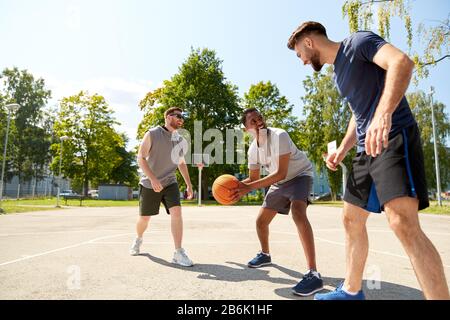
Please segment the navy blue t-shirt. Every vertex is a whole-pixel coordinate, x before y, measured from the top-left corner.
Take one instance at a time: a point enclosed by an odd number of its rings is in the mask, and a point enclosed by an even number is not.
[[[385,70],[374,63],[373,58],[379,49],[387,43],[384,39],[372,32],[366,31],[358,31],[342,41],[334,63],[334,79],[339,92],[349,103],[356,120],[357,128],[357,152],[364,151],[364,147],[366,131],[376,110],[384,88],[386,74]],[[403,129],[416,123],[408,103],[404,96],[399,105],[394,112],[392,116],[392,125],[390,133],[391,138]]]

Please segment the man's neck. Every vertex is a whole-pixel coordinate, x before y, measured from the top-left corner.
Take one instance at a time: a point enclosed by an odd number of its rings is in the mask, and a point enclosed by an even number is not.
[[[267,137],[269,133],[269,129],[268,128],[264,128],[259,130],[258,131],[255,138],[256,138],[257,146],[260,147],[260,146],[265,144],[267,140]]]
[[[167,124],[166,124],[162,126],[163,128],[171,133],[172,133],[177,130],[175,129],[169,125]]]
[[[326,40],[326,41],[323,45],[322,61],[320,61],[324,64],[334,64],[337,55],[341,44],[341,42],[334,42],[330,40]]]

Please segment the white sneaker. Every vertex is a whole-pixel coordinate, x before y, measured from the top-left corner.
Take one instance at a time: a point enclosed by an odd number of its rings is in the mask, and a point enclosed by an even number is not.
[[[172,262],[179,265],[188,267],[193,266],[193,264],[192,260],[190,260],[185,251],[183,248],[182,248],[175,250],[174,256]]]
[[[140,247],[143,241],[142,238],[135,238],[134,242],[133,243],[131,248],[130,249],[130,255],[135,256],[140,254]]]

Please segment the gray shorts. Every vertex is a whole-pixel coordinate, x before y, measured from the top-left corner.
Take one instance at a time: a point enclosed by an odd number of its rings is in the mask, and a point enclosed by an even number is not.
[[[309,176],[298,176],[284,183],[279,185],[275,184],[271,186],[266,194],[262,207],[268,209],[275,210],[281,214],[289,214],[291,202],[295,200],[299,200],[304,202],[309,205],[310,201],[310,194],[312,190],[313,182],[313,178]]]

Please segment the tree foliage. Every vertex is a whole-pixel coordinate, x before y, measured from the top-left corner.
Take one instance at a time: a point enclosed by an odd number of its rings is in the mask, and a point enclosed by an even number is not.
[[[301,122],[301,135],[302,145],[307,152],[310,159],[316,164],[316,168],[321,171],[326,167],[323,158],[323,154],[327,152],[327,143],[336,140],[339,145],[345,135],[351,116],[351,111],[336,89],[332,76],[332,68],[328,67],[325,73],[314,73],[312,76],[308,76],[303,82],[306,94],[302,99],[304,103],[303,113],[306,119]],[[340,168],[336,173],[327,169],[328,180],[330,184],[333,199],[336,199],[336,195],[342,184],[342,173]],[[351,161],[355,151],[351,151],[343,162],[350,170]]]
[[[17,103],[21,106],[15,113],[15,117],[11,122],[9,134],[8,150],[7,154],[8,172],[7,177],[10,178],[14,175],[19,176],[19,182],[28,181],[34,177],[37,178],[41,177],[45,172],[50,159],[49,149],[51,136],[49,128],[46,124],[44,108],[48,100],[51,96],[51,92],[45,88],[45,81],[41,78],[35,79],[33,75],[26,70],[20,70],[16,67],[9,69],[4,69],[0,76],[3,81],[3,91],[0,95],[3,103]],[[0,112],[6,116],[6,110],[2,109]],[[2,128],[2,137],[7,132]],[[2,116],[2,127],[6,121]]]
[[[427,25],[423,22],[419,23],[416,34],[418,42],[425,46],[423,50],[411,52],[413,41],[413,24],[411,18],[411,12],[414,8],[409,0],[346,0],[342,7],[343,16],[348,19],[350,32],[354,32],[361,29],[367,30],[371,30],[374,23],[374,17],[376,14],[377,28],[377,32],[383,37],[390,39],[391,23],[392,18],[397,17],[402,20],[405,30],[405,35],[409,53],[416,65],[416,71],[414,79],[417,84],[419,78],[424,78],[428,76],[429,72],[429,67],[434,66],[439,62],[450,57],[450,30],[449,17],[442,21],[433,22]],[[415,49],[420,47],[415,45]]]
[[[142,138],[146,131],[152,127],[164,124],[164,111],[170,107],[176,106],[181,108],[189,115],[183,127],[191,134],[190,151],[196,152],[194,140],[202,141],[199,149],[204,152],[206,146],[216,141],[222,144],[223,140],[217,141],[218,137],[211,137],[211,140],[203,139],[203,133],[201,138],[194,139],[194,121],[201,121],[203,132],[211,128],[217,129],[222,132],[222,138],[226,136],[225,130],[236,128],[239,124],[241,109],[237,92],[237,87],[228,82],[222,70],[222,62],[216,55],[215,51],[207,49],[192,49],[190,54],[186,60],[180,67],[178,72],[169,80],[164,81],[164,86],[148,93],[140,103],[141,109],[145,111],[144,117],[138,128],[138,138]],[[218,164],[203,168],[202,177],[202,193],[205,198],[209,187],[217,176],[226,173],[233,173],[237,171],[237,165]],[[194,185],[197,180],[198,169],[189,166],[190,175]],[[179,179],[180,185],[184,183]],[[221,156],[214,153],[213,156]]]
[[[86,196],[90,185],[96,186],[100,183],[118,182],[120,181],[110,181],[114,176],[114,169],[118,168],[128,156],[121,154],[125,145],[124,137],[115,131],[114,125],[118,124],[113,117],[113,112],[103,97],[96,94],[91,96],[82,90],[79,94],[61,99],[60,112],[54,126],[55,135],[58,139],[64,135],[70,138],[63,142],[62,165],[62,171],[64,175],[72,179],[73,189],[82,190]],[[61,144],[59,140],[50,147],[55,155],[52,165],[53,171],[57,173],[59,169],[60,149]]]
[[[435,160],[434,145],[431,114],[431,101],[429,96],[422,91],[418,91],[412,93],[407,96],[410,105],[420,129],[424,154],[425,170],[429,189],[436,190],[436,181]],[[446,147],[445,142],[450,135],[450,122],[445,112],[446,106],[438,101],[433,101],[437,136],[436,140],[438,149],[441,185],[444,188],[450,184],[450,149]]]

